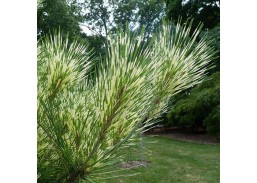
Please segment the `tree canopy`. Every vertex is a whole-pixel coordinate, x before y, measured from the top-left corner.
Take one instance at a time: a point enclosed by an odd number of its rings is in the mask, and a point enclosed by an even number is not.
[[[167,7],[167,17],[168,19],[172,19],[172,21],[176,22],[180,16],[185,21],[189,18],[194,18],[195,21],[193,27],[196,27],[201,21],[204,25],[204,29],[211,29],[218,25],[220,21],[220,0],[165,0]]]
[[[69,33],[71,37],[80,36],[82,30],[81,29],[78,23],[82,21],[82,19],[80,9],[76,2],[76,0],[69,1],[63,0],[46,0],[42,1],[41,5],[38,9],[37,14],[37,33],[39,37],[52,31],[55,29],[61,29],[63,33]]]
[[[147,31],[152,32],[154,28],[159,24],[161,19],[165,14],[165,3],[161,1],[155,0],[136,1],[126,0],[115,0],[117,1],[109,0],[90,0],[80,5],[84,8],[85,13],[84,16],[85,24],[91,31],[103,36],[107,35],[109,31],[116,31],[118,25],[122,27],[124,31],[127,23],[128,23],[130,29],[135,31],[136,30],[141,30],[142,26],[144,25]]]

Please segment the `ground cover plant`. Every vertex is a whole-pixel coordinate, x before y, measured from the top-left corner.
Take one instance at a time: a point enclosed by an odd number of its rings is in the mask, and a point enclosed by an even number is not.
[[[203,144],[178,141],[166,137],[152,136],[146,136],[143,140],[143,154],[144,152],[143,161],[147,161],[146,165],[136,167],[122,168],[118,166],[121,172],[117,172],[112,178],[102,181],[106,183],[111,183],[115,182],[120,183],[145,183],[143,182],[152,183],[193,183],[197,182],[206,183],[216,183],[220,182],[220,148],[219,144]],[[136,148],[139,150],[122,151],[125,157],[123,161],[127,162],[134,161],[141,161],[141,148]],[[136,174],[136,176],[124,176],[118,177],[125,172],[132,175]]]
[[[39,40],[38,45],[38,100],[37,106],[38,121],[38,148],[37,152],[38,164],[38,182],[97,182],[105,176],[112,166],[119,158],[116,152],[121,148],[133,146],[138,135],[152,125],[161,114],[166,111],[169,99],[178,93],[201,82],[210,67],[210,63],[215,53],[210,45],[211,41],[203,37],[196,42],[201,29],[201,25],[195,30],[191,30],[192,21],[182,25],[178,24],[174,26],[167,23],[163,24],[148,43],[143,40],[144,30],[139,34],[131,34],[128,28],[124,33],[121,29],[113,35],[109,35],[108,41],[107,56],[101,63],[96,72],[95,78],[89,77],[90,72],[95,60],[93,51],[88,49],[88,43],[77,40],[70,41],[59,32],[52,33]]]

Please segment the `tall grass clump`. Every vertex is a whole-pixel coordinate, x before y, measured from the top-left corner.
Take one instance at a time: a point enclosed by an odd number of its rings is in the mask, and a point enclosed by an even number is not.
[[[183,90],[201,82],[209,67],[214,53],[209,41],[203,37],[200,41],[196,41],[202,27],[190,33],[192,22],[182,25],[178,24],[174,26],[164,23],[149,43],[143,40],[143,31],[139,34],[132,34],[127,29],[124,33],[120,30],[114,35],[110,35],[108,41],[108,55],[99,67],[95,78],[88,77],[95,59],[92,51],[88,49],[88,44],[77,40],[69,42],[68,38],[64,38],[59,31],[47,36],[38,42],[38,102],[37,106],[38,116],[37,122],[38,126],[38,147],[37,151],[38,167],[38,182],[101,182],[101,179],[108,175],[111,168],[118,158],[116,154],[117,150],[132,145],[138,134],[145,130],[154,123],[155,119],[165,111],[169,98]]]

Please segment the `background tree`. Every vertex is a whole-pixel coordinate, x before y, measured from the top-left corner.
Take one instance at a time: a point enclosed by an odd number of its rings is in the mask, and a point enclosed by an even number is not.
[[[49,31],[53,31],[54,29],[58,29],[60,28],[63,32],[64,34],[69,33],[71,38],[82,35],[82,31],[78,23],[82,21],[81,13],[81,9],[78,5],[76,1],[77,0],[72,0],[68,1],[64,0],[45,0],[41,2],[41,7],[38,9],[37,14],[37,31],[38,37],[40,37],[45,34],[49,33]]]
[[[108,2],[110,1],[100,0],[86,0],[80,3],[80,7],[82,7],[84,13],[83,14],[83,22],[82,26],[84,26],[91,31],[91,33],[98,36],[102,39],[105,44],[107,44],[107,42],[105,38],[108,33],[109,27],[113,26],[111,21],[112,11],[114,7],[113,3]]]
[[[216,53],[215,54],[215,58],[212,64],[214,65],[213,69],[210,70],[208,75],[211,75],[212,73],[219,72],[220,70],[220,26],[219,24],[214,27],[214,28],[207,31],[203,31],[203,34],[207,34],[208,37],[214,41],[212,41],[212,45],[214,48]]]
[[[128,22],[131,30],[137,31],[141,30],[144,25],[145,27],[146,37],[150,37],[149,36],[158,26],[161,22],[162,19],[165,15],[165,5],[164,1],[154,0],[137,1],[125,0],[120,0],[117,4],[117,9],[115,9],[114,14],[114,20],[116,25],[121,25],[123,29],[124,30],[126,22]]]
[[[165,4],[163,1],[153,0],[138,1],[132,0],[90,0],[80,4],[84,8],[85,16],[84,14],[85,25],[88,29],[97,34],[103,37],[108,34],[109,31],[116,31],[119,24],[124,31],[126,26],[126,22],[128,22],[129,28],[134,31],[141,30],[142,26],[146,26],[146,32],[152,32],[154,28],[159,24],[162,17],[165,16]]]
[[[194,29],[201,21],[204,25],[205,30],[214,28],[214,27],[218,25],[220,21],[220,0],[165,0],[167,8],[167,19],[172,19],[172,21],[177,22],[178,18],[181,17],[183,21],[185,21],[189,18],[194,18],[194,22],[193,27]]]

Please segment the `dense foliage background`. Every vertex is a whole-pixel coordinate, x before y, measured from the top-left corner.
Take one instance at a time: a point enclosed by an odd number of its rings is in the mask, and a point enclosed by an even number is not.
[[[167,115],[168,120],[167,125],[170,126],[178,126],[183,128],[188,127],[192,128],[192,129],[196,130],[200,128],[206,128],[208,133],[215,135],[219,135],[220,117],[219,112],[220,114],[220,74],[221,73],[217,72],[206,78],[205,81],[197,86],[186,92],[182,96],[182,94],[176,98],[175,102],[173,102],[172,108]]]

